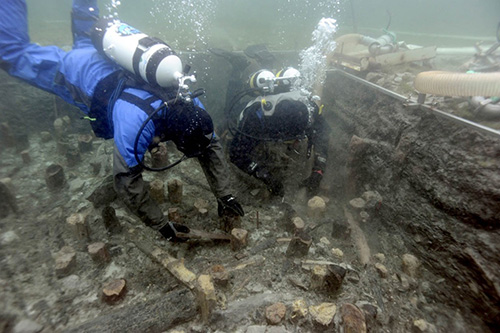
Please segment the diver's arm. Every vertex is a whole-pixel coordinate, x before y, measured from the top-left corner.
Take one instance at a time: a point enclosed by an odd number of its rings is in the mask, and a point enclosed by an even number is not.
[[[260,142],[257,138],[263,135],[259,121],[254,114],[255,111],[251,109],[247,109],[243,112],[243,116],[238,125],[235,135],[230,144],[229,153],[230,161],[240,169],[249,174],[253,174],[257,165],[257,161],[253,161],[252,157],[252,153],[255,148]]]
[[[320,114],[316,112],[313,122],[312,126],[308,129],[307,134],[308,138],[311,142],[314,147],[314,152],[313,171],[320,171],[321,173],[325,171],[328,155],[329,145],[329,141],[331,129],[324,117]]]
[[[228,166],[224,157],[223,149],[218,137],[215,136],[210,146],[197,158],[200,164],[211,189],[216,198],[220,198],[231,194],[229,171]]]
[[[326,121],[321,115],[317,107],[314,116],[312,125],[306,132],[309,142],[309,149],[314,145],[314,157],[313,166],[309,177],[305,179],[301,182],[301,186],[306,187],[308,196],[311,197],[319,193],[320,184],[323,177],[323,174],[326,168],[328,155],[330,127]]]

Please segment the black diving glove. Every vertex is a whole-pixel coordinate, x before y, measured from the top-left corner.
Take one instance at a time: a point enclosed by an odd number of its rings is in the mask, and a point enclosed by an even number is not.
[[[238,202],[234,196],[230,195],[225,196],[217,199],[218,203],[218,213],[219,217],[221,217],[225,214],[229,213],[233,215],[245,216],[244,215],[244,211],[242,207]]]
[[[314,170],[309,177],[302,181],[300,185],[300,187],[306,187],[308,197],[310,197],[314,196],[318,194],[319,190],[320,183],[323,177],[323,174],[321,170]]]
[[[159,231],[162,235],[164,237],[169,241],[176,242],[183,242],[187,240],[186,238],[178,237],[177,238],[176,233],[188,233],[191,231],[190,230],[187,226],[180,224],[172,222],[168,222],[163,226],[159,229]]]
[[[255,178],[256,178],[262,181],[266,184],[267,188],[272,194],[276,196],[283,197],[284,195],[284,187],[282,183],[270,174],[266,168],[259,168],[254,174]]]

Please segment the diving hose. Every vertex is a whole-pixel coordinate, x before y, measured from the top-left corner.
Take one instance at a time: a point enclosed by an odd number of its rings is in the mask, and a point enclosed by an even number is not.
[[[418,92],[423,93],[446,96],[500,96],[500,72],[482,73],[460,73],[441,71],[428,71],[417,74],[413,85]]]
[[[148,117],[143,123],[140,128],[136,136],[134,143],[134,156],[139,166],[146,170],[156,172],[164,171],[173,167],[190,157],[196,157],[194,156],[188,156],[184,154],[181,158],[174,162],[164,167],[158,168],[147,167],[139,157],[137,147],[138,149],[138,144],[143,131],[146,126],[162,109],[167,108],[172,105],[178,103],[183,99],[177,96],[169,100],[160,104]],[[195,91],[190,95],[191,102],[195,98],[205,93],[204,89],[199,89]]]
[[[458,96],[471,97],[471,102],[475,108],[475,113],[484,118],[500,118],[500,104],[497,99],[487,99],[481,96],[500,96],[500,72],[482,73],[459,73],[440,71],[429,71],[420,73],[416,77],[414,83],[415,88],[419,93],[447,96]]]

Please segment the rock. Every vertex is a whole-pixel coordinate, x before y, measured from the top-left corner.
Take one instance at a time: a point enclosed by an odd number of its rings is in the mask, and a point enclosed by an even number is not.
[[[309,312],[308,307],[306,301],[302,299],[297,299],[299,300],[294,301],[292,305],[291,315],[291,319],[297,321],[299,321],[306,318]]]
[[[86,184],[85,180],[78,178],[74,179],[69,182],[69,188],[71,192],[79,192],[83,190]]]
[[[314,306],[310,306],[309,309],[313,323],[318,324],[324,328],[328,327],[333,324],[333,319],[336,312],[336,305],[332,303],[321,303],[320,305]]]
[[[385,261],[386,259],[384,254],[382,253],[378,253],[373,256],[376,261],[381,263],[385,263]]]
[[[272,325],[276,325],[280,323],[281,323],[285,316],[286,312],[286,306],[282,303],[276,303],[267,307],[265,311],[266,319],[268,324]]]
[[[309,200],[308,203],[308,216],[312,217],[313,218],[318,218],[323,216],[326,210],[326,204],[324,200],[320,197],[319,196],[315,196]]]
[[[229,274],[224,267],[225,266],[219,265],[215,265],[211,267],[210,267],[208,272],[214,282],[215,285],[223,287],[227,286],[229,281]]]
[[[246,333],[266,333],[267,326],[261,325],[250,325],[252,326],[248,326],[245,332]]]
[[[380,73],[374,72],[370,72],[366,75],[365,79],[370,82],[374,83],[381,79],[383,79],[383,75]]]
[[[388,271],[386,267],[382,264],[381,263],[377,263],[376,262],[375,267],[378,273],[381,278],[387,278],[388,276]]]
[[[265,333],[290,333],[289,329],[288,331],[284,326],[268,326],[266,329]]]
[[[366,333],[367,331],[365,317],[364,313],[360,309],[354,305],[348,303],[341,306],[341,310],[342,324],[344,332],[355,333]]]
[[[327,239],[329,238],[323,237],[320,238],[320,243],[327,246],[330,245],[330,241]]]
[[[411,277],[416,277],[418,273],[418,268],[419,268],[421,264],[419,260],[414,255],[410,254],[404,254],[402,257],[402,270]]]
[[[377,208],[381,205],[382,201],[382,196],[376,191],[367,191],[363,193],[361,197],[365,200],[365,207],[368,209],[372,209]]]
[[[430,332],[431,325],[428,323],[423,319],[418,319],[413,321],[412,332],[417,333]]]
[[[363,210],[359,214],[360,217],[362,222],[364,223],[368,222],[368,221],[370,217],[370,216],[367,212]]]
[[[334,257],[338,259],[343,259],[343,256],[344,254],[342,250],[338,248],[333,248],[332,247],[331,252],[333,256]]]
[[[193,205],[195,209],[199,210],[204,209],[208,210],[209,206],[209,202],[206,200],[201,198],[197,198],[194,203]]]
[[[0,235],[0,244],[3,245],[8,245],[20,239],[19,238],[19,237],[14,231],[10,230],[12,231],[8,231]]]
[[[12,331],[12,333],[37,333],[41,331],[44,327],[41,325],[29,319],[23,319],[17,323],[14,327]]]
[[[408,279],[404,275],[400,275],[399,278],[401,282],[401,286],[400,290],[403,291],[407,291],[410,287],[410,283]]]
[[[364,200],[361,198],[355,198],[351,200],[350,199],[349,203],[351,207],[358,210],[362,210],[365,206],[365,200]]]
[[[40,131],[41,142],[45,143],[50,141],[51,139],[52,141],[52,135],[49,133],[51,132],[43,131],[41,133]]]
[[[64,246],[55,256],[55,265],[56,275],[59,277],[63,277],[68,275],[72,272],[76,265],[76,254],[73,248],[69,246]]]

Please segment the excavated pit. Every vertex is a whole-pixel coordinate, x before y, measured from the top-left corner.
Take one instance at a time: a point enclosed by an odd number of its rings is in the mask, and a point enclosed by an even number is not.
[[[170,244],[139,222],[110,192],[103,191],[97,199],[92,194],[98,188],[106,190],[105,176],[110,175],[112,142],[94,139],[91,151],[81,152],[81,162],[69,161],[63,145],[57,143],[54,119],[69,117],[65,135],[69,147],[77,146],[78,136],[91,130],[77,111],[56,99],[0,72],[1,115],[2,129],[0,179],[9,178],[1,188],[0,251],[0,331],[9,332],[29,328],[33,332],[159,332],[173,330],[188,332],[313,332],[321,330],[345,331],[350,324],[358,326],[356,332],[363,332],[363,322],[368,332],[494,332],[500,321],[500,248],[500,140],[498,135],[486,133],[439,115],[426,106],[410,105],[336,71],[329,71],[324,87],[325,116],[332,127],[330,159],[320,196],[326,201],[326,213],[313,217],[307,213],[307,202],[294,180],[305,178],[306,163],[285,149],[276,154],[291,164],[285,172],[291,172],[284,204],[269,197],[261,185],[242,176],[232,167],[230,173],[246,212],[240,226],[249,232],[248,247],[235,251],[223,240]],[[146,180],[165,183],[173,179],[181,180],[184,188],[182,203],[162,202],[165,211],[176,206],[183,222],[191,227],[213,232],[222,231],[215,200],[196,161],[190,159],[168,172],[143,174]],[[198,58],[198,67],[210,69],[198,84],[208,90],[203,101],[218,123],[222,123],[223,89],[228,74],[220,59],[205,55]],[[208,317],[196,287],[170,274],[169,266],[161,262],[167,255],[182,262],[197,277],[208,273],[217,282]],[[304,219],[313,242],[306,257],[286,256],[291,237],[289,220],[294,214]],[[312,273],[316,267],[343,267],[340,288],[316,288]],[[63,166],[66,182],[62,189],[48,190],[45,179],[46,168],[55,163]],[[124,279],[128,289],[117,301],[106,302],[102,295],[105,284],[115,279]],[[88,237],[82,239],[66,221],[74,212],[87,215]],[[122,231],[107,232],[101,212],[106,205],[114,208]],[[97,262],[90,257],[87,245],[98,242],[106,243],[111,261]],[[75,263],[62,270],[58,265],[64,245],[73,248]],[[374,74],[389,82],[409,69],[403,68]],[[268,315],[269,306],[281,303],[286,307],[283,317]],[[208,216],[199,215],[200,198],[208,202]],[[304,300],[308,314],[293,310],[297,300]],[[180,156],[170,144],[167,151],[171,162]],[[409,82],[397,80],[394,90],[407,88]],[[362,311],[362,319],[353,315],[351,304]],[[224,283],[219,281],[219,271],[228,272]],[[295,55],[282,62],[293,63]]]

